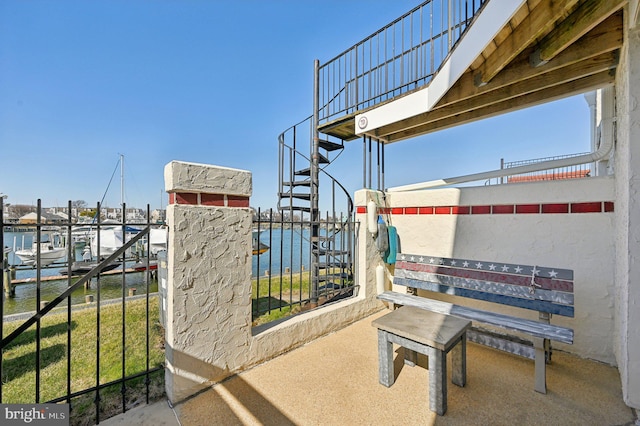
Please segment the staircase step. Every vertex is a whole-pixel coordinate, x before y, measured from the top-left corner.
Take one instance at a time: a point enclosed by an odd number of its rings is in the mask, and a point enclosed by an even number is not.
[[[319,146],[324,149],[328,151],[333,151],[337,150],[342,149],[345,147],[343,145],[325,140],[319,140]]]
[[[310,176],[311,172],[311,170],[310,168],[306,168],[306,169],[299,170],[295,172],[294,171],[294,175],[299,176]]]
[[[284,182],[281,184],[284,186],[295,187],[299,186],[303,186],[310,187],[311,185],[311,181],[307,180],[303,181]]]
[[[351,278],[350,274],[344,273],[336,273],[334,274],[322,274],[318,277],[319,281],[323,282],[325,281],[337,279],[343,279],[347,280],[351,279]]]
[[[304,200],[310,200],[311,196],[310,194],[300,193],[283,192],[279,194],[279,195],[281,199],[294,198]]]
[[[326,284],[318,288],[319,291],[334,290],[338,290],[343,288],[344,286],[339,284],[328,282]]]
[[[333,257],[349,254],[349,252],[347,251],[334,250],[326,249],[319,249],[321,250],[317,250],[318,255],[329,255]],[[315,254],[316,250],[314,250]]]
[[[279,207],[280,212],[281,211],[285,211],[289,210],[296,211],[310,212],[311,210],[311,208],[309,207],[295,206],[287,206],[283,207]],[[296,224],[298,223],[297,221]]]
[[[336,261],[332,262],[319,262],[317,266],[321,269],[338,268],[346,268],[350,265],[346,262],[339,262]]]
[[[329,159],[321,154],[319,154],[319,163],[322,164],[328,164],[330,163]]]

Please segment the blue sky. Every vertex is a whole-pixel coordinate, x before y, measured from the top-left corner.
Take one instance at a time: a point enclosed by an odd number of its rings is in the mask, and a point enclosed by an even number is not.
[[[157,208],[165,204],[163,166],[174,159],[244,169],[253,172],[252,207],[276,207],[278,134],[312,113],[313,59],[325,62],[417,5],[420,1],[362,0],[295,1],[291,0],[175,0],[137,1],[1,0],[0,13],[0,192],[8,195],[7,203],[30,204],[41,198],[44,206],[66,206],[67,200],[85,200],[90,206],[101,200],[121,154],[125,156],[125,200],[129,206]],[[589,111],[583,96],[579,96],[394,144],[387,148],[386,187],[395,186],[498,168],[502,157],[509,161],[589,151]],[[362,187],[361,142],[352,143],[332,170],[352,192]],[[120,201],[119,171],[105,198],[106,205],[117,206]]]

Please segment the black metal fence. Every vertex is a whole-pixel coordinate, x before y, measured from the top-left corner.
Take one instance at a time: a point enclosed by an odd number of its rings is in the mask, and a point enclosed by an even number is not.
[[[255,326],[261,324],[324,304],[350,297],[357,294],[357,287],[354,283],[355,224],[352,217],[340,214],[336,215],[325,213],[320,221],[319,241],[317,246],[311,240],[311,222],[304,211],[292,216],[288,211],[281,213],[276,210],[259,210],[255,214],[253,225],[253,305],[252,314]],[[319,265],[318,285],[313,285],[312,272],[314,259],[313,250],[318,250],[320,261]]]
[[[157,225],[151,224],[149,206],[144,221],[128,222],[126,218],[106,224],[102,219],[103,208],[97,203],[95,218],[91,224],[79,224],[72,216],[72,202],[67,205],[66,216],[53,225],[38,200],[34,223],[21,223],[18,229],[4,222],[5,207],[0,198],[0,244],[3,248],[3,273],[0,278],[4,295],[0,310],[1,353],[0,366],[0,403],[70,403],[72,424],[91,424],[129,409],[138,404],[161,397],[164,393],[164,366],[163,331],[159,321],[159,304],[153,252],[161,247],[152,245],[151,232]]]

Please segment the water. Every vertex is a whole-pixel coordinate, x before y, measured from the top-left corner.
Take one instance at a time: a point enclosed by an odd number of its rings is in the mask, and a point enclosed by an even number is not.
[[[12,251],[8,256],[9,264],[18,266],[15,279],[32,279],[33,283],[20,284],[15,287],[15,298],[4,297],[4,314],[7,315],[16,313],[36,311],[37,284],[35,282],[37,269],[20,267],[21,263],[20,259]],[[123,286],[121,273],[113,275],[101,275],[100,280],[100,296],[101,300],[121,298]],[[68,288],[66,279],[40,282],[40,296],[42,301],[52,301]],[[145,294],[146,285],[145,280],[147,275],[143,272],[126,273],[124,286],[127,296],[130,288],[136,288],[136,294]],[[72,305],[85,303],[85,296],[92,295],[97,301],[97,279],[93,277],[87,290],[82,285],[72,293],[71,298]],[[6,232],[4,236],[4,243],[13,249],[14,235],[16,239],[16,249],[21,249],[23,236],[25,246],[30,248],[34,233],[18,233]],[[66,258],[41,269],[41,277],[60,276],[62,270],[66,270]],[[83,246],[76,246],[75,251],[75,260],[82,260]],[[150,280],[150,293],[158,292],[158,285],[156,280]],[[67,299],[58,306],[67,306]],[[126,267],[130,266],[135,262],[126,262]],[[78,281],[79,277],[71,280],[72,284]]]
[[[311,261],[310,238],[310,230],[306,228],[301,229],[299,227],[292,229],[274,228],[270,238],[268,229],[264,230],[260,235],[260,241],[270,247],[268,251],[260,255],[254,255],[252,265],[252,275],[255,277],[259,275],[264,276],[267,270],[274,275],[284,272],[285,268],[289,268],[293,272],[300,272],[302,265],[308,272]],[[335,249],[341,250],[341,234],[337,234]],[[320,235],[326,235],[326,229],[320,229]]]
[[[36,311],[36,305],[37,287],[35,283],[16,285],[14,298],[4,298],[4,314],[7,315],[16,313]],[[100,297],[102,301],[112,299],[122,298],[122,274],[113,275],[100,277]],[[40,287],[41,301],[52,301],[68,288],[66,280],[51,281],[41,282]],[[136,294],[145,294],[145,273],[141,272],[125,274],[125,295],[128,295],[129,288],[136,288]],[[95,277],[91,282],[90,288],[86,289],[81,286],[71,294],[71,305],[85,304],[85,296],[92,295],[97,302],[97,282]],[[156,280],[150,280],[150,293],[158,292],[158,285]],[[66,300],[57,306],[68,306]],[[76,283],[79,278],[72,278],[72,283]]]
[[[302,229],[298,228],[291,229],[274,228],[270,236],[268,228],[260,233],[260,241],[270,247],[264,254],[252,256],[252,276],[264,276],[267,270],[273,275],[279,274],[289,267],[292,272],[299,272],[303,266],[308,272],[310,263],[310,230],[306,228]],[[36,310],[36,283],[16,285],[16,294],[14,298],[5,298],[4,309],[5,315],[9,314]],[[122,275],[104,276],[100,277],[101,300],[113,299],[122,297]],[[41,282],[41,300],[50,301],[67,289],[67,280],[62,280]],[[144,294],[145,286],[145,273],[139,272],[126,274],[125,287],[125,294],[131,288],[137,288],[137,294]],[[14,236],[16,237],[16,249],[20,249],[22,245],[22,239],[24,235],[25,247],[30,247],[34,233],[16,233],[6,232],[4,238],[5,245],[13,248]],[[93,295],[97,301],[96,279],[93,278],[89,289],[79,288],[72,293],[72,304],[84,304],[86,295]],[[66,269],[66,264],[55,263],[41,270],[41,277],[60,275],[60,271]],[[16,279],[36,279],[36,269],[29,268],[16,270]],[[9,264],[14,265],[20,265],[20,260],[12,251],[9,255]],[[75,254],[76,260],[81,260],[83,247],[75,247]],[[157,281],[152,280],[150,284],[150,291],[155,293],[158,289]],[[73,278],[72,283],[76,282],[78,278]],[[321,234],[325,234],[325,230],[320,230]],[[66,306],[66,300],[62,305]]]
[[[310,229],[290,229],[274,228],[270,237],[268,228],[260,234],[260,241],[270,247],[268,251],[260,255],[254,255],[252,265],[252,274],[254,277],[259,275],[262,276],[268,271],[272,274],[278,274],[286,268],[290,268],[292,272],[297,272],[301,270],[301,265],[308,271],[310,263]]]

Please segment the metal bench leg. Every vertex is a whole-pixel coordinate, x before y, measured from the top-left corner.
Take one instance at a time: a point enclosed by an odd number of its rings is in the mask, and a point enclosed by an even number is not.
[[[457,385],[463,387],[466,385],[466,332],[461,337],[460,342],[455,345],[451,350],[452,358],[452,382]]]
[[[535,356],[535,391],[546,394],[546,361],[545,344],[544,339],[538,338],[534,338]]]
[[[378,330],[378,342],[379,364],[379,383],[389,388],[394,382],[393,348],[393,344],[389,341],[387,332],[382,330]]]
[[[440,415],[444,415],[447,409],[447,395],[446,364],[446,355],[442,350],[432,349],[428,355],[429,359],[428,363],[429,367],[429,403],[430,409]]]
[[[404,364],[413,367],[417,364],[417,352],[409,349],[407,348],[403,348],[404,356]]]

